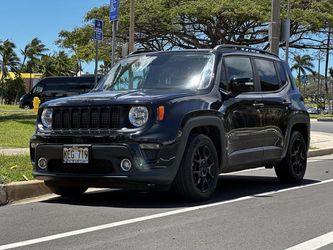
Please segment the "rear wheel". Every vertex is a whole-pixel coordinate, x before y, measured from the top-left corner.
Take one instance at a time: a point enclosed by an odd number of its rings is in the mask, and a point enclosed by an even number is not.
[[[23,104],[23,109],[27,110],[31,108],[30,105],[26,104],[24,106]]]
[[[305,173],[307,165],[307,150],[305,141],[302,134],[297,131],[292,133],[289,143],[288,150],[287,154],[285,158],[279,165],[275,166],[275,171],[279,180],[286,183],[297,183],[303,180]]]
[[[201,201],[209,198],[215,190],[217,184],[219,172],[219,162],[216,150],[214,145],[210,138],[205,135],[199,134],[201,135],[191,135],[188,142],[183,158],[174,182],[174,188],[177,194],[187,199],[195,201]]]
[[[61,196],[77,196],[82,194],[89,188],[85,187],[67,186],[54,182],[48,182],[46,181],[45,183],[48,188],[54,193]]]

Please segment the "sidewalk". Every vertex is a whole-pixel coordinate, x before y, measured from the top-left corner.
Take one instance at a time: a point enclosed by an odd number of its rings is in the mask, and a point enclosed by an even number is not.
[[[324,155],[320,152],[324,152],[324,154],[331,154],[333,153],[333,134],[329,133],[319,132],[314,132],[316,131],[312,132],[311,133],[311,140],[310,144],[309,157]],[[29,148],[1,148],[0,146],[0,156],[3,155],[22,155],[29,154]]]

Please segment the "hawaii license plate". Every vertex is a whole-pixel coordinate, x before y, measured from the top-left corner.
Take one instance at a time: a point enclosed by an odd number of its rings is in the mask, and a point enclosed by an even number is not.
[[[65,145],[63,148],[63,163],[66,164],[88,164],[89,162],[89,146],[75,145]]]

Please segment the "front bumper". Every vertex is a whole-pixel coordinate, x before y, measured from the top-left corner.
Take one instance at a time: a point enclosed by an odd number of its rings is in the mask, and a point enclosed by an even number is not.
[[[178,170],[177,157],[176,153],[179,146],[179,142],[174,142],[170,144],[161,146],[155,153],[155,158],[152,153],[140,148],[140,143],[135,142],[127,143],[94,143],[89,145],[90,151],[90,160],[89,164],[63,164],[63,146],[69,144],[57,143],[49,143],[41,138],[33,137],[30,142],[30,153],[33,166],[33,174],[36,179],[72,184],[83,185],[90,187],[128,187],[133,188],[145,186],[153,186],[157,185],[166,186],[171,184]],[[130,159],[132,163],[132,169],[127,172],[123,171],[120,167],[120,161],[125,158]],[[44,170],[39,168],[37,162],[40,157],[46,158],[48,162],[48,167]]]

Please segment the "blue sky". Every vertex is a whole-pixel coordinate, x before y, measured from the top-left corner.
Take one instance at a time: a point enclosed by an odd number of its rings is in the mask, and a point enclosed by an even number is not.
[[[2,0],[0,7],[0,23],[2,24],[0,30],[0,40],[10,39],[17,45],[17,52],[20,56],[19,50],[24,48],[26,44],[30,42],[34,37],[38,37],[50,50],[50,52],[58,50],[57,46],[54,43],[58,36],[58,32],[64,29],[70,30],[83,24],[83,18],[85,14],[89,9],[103,5],[108,3],[108,0]],[[88,65],[84,69],[92,72],[93,68],[93,65]]]

